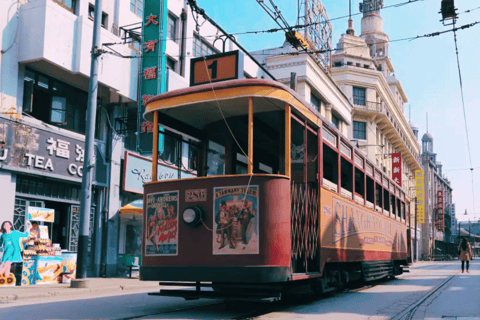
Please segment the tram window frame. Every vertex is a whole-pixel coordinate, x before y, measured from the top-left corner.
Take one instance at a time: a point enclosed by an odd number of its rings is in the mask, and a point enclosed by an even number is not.
[[[370,204],[375,205],[374,203],[375,201],[375,186],[373,178],[366,174],[366,201],[372,203]]]
[[[354,191],[355,189],[355,194],[356,196],[360,196],[363,199],[365,199],[365,174],[362,170],[357,167],[355,167],[355,177],[354,181],[355,185]]]
[[[376,187],[376,207],[379,207],[377,208],[376,208],[379,213],[383,212],[383,187],[379,184],[377,182]]]
[[[390,193],[388,189],[384,188],[383,189],[383,209],[385,214],[386,212],[384,211],[386,211],[390,214],[391,214],[390,203]]]
[[[400,221],[402,218],[401,202],[401,201],[398,197],[397,200],[397,216]]]
[[[392,217],[394,219],[398,218],[397,217],[397,200],[394,194],[392,193],[390,193],[390,209],[391,207],[390,213],[390,217]]]
[[[307,166],[306,168],[307,172],[306,176],[307,180],[307,186],[314,189],[318,189],[318,171],[319,173],[318,162],[319,157],[318,150],[318,133],[308,126],[306,126],[307,130],[306,134],[307,138],[306,142],[307,148]]]
[[[327,143],[323,143],[322,152],[322,159],[323,175],[322,177],[323,185],[334,192],[338,191],[338,173],[339,168],[338,161],[338,151],[334,149],[329,145]],[[332,170],[326,170],[326,168],[330,168],[331,166]]]
[[[340,178],[341,194],[346,197],[351,199],[352,198],[353,190],[353,163],[346,158],[342,156],[340,162]]]
[[[303,123],[296,117],[293,114],[290,119],[291,123],[291,131],[290,136],[291,156],[290,162],[291,172],[291,181],[297,184],[299,183],[304,184],[306,183],[305,178],[305,173],[306,168],[305,163],[305,151],[306,147],[305,134],[305,123]],[[297,154],[297,150],[301,151],[298,159],[292,157],[294,153]],[[296,144],[297,141],[301,141],[301,144]],[[301,146],[301,150],[298,148]]]

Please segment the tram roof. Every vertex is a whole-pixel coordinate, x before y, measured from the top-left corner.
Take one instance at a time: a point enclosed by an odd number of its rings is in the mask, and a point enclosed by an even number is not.
[[[144,118],[149,121],[153,122],[153,111],[159,111],[200,129],[217,118],[221,119],[221,115],[218,111],[219,105],[226,118],[248,113],[248,98],[253,96],[255,112],[265,112],[284,109],[287,103],[309,119],[314,124],[321,125],[321,115],[308,107],[308,103],[294,91],[288,87],[276,81],[255,79],[241,79],[201,85],[167,92],[149,99],[147,103]],[[181,106],[185,108],[174,109]]]

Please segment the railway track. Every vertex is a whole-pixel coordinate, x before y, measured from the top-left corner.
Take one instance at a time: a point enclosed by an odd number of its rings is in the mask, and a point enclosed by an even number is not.
[[[194,317],[200,319],[205,318],[234,319],[243,320],[260,318],[265,315],[275,312],[280,312],[307,302],[321,301],[327,297],[331,297],[331,293],[302,299],[300,303],[291,301],[286,302],[284,301],[265,303],[243,302],[241,303],[215,300],[211,301],[201,301],[193,305],[174,308],[154,314],[147,314],[139,316],[124,318],[122,320],[140,319],[181,318],[187,318],[185,312],[188,312],[188,318]],[[421,317],[418,310],[432,302],[443,290],[447,288],[449,283],[456,275],[448,275],[446,279],[434,285],[432,289],[417,297],[407,304],[403,299],[396,302],[397,306],[396,311],[391,310],[387,315],[382,312],[377,315],[381,316],[384,315],[393,320],[410,320]],[[336,293],[351,294],[364,292],[378,285],[384,284],[389,282],[380,280],[353,288],[349,288]],[[432,272],[432,269],[440,269],[441,267],[434,267],[424,271],[420,271],[416,276],[426,276]],[[398,311],[399,305],[406,305]],[[391,309],[391,306],[387,306],[385,310]],[[321,306],[318,311],[321,313]]]

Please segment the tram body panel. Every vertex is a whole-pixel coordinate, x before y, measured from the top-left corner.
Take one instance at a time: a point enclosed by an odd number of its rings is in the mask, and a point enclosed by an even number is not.
[[[250,181],[250,176],[221,176],[168,181],[145,184],[144,214],[144,227],[148,225],[149,220],[152,215],[153,205],[148,203],[149,195],[178,194],[177,218],[178,222],[177,249],[168,254],[154,253],[152,241],[148,240],[149,232],[144,232],[143,251],[141,274],[142,280],[197,281],[222,281],[269,282],[286,281],[290,275],[290,254],[291,250],[290,227],[290,181],[286,177],[278,176],[254,175]],[[231,249],[227,240],[224,248],[220,249],[219,234],[216,227],[215,216],[222,199],[228,203],[242,201],[247,184],[250,190],[258,191],[249,198],[259,201],[253,204],[256,217],[252,218],[249,228],[249,245],[243,244],[240,238],[236,240],[236,249]],[[204,222],[192,227],[182,221],[182,213],[187,207],[200,206],[205,211]],[[186,202],[186,192],[192,190],[204,190],[206,198],[201,201]],[[237,221],[236,237],[241,237],[239,225]]]
[[[324,263],[337,262],[374,261],[407,260],[406,225],[385,215],[366,208],[325,189],[321,189],[321,258]]]

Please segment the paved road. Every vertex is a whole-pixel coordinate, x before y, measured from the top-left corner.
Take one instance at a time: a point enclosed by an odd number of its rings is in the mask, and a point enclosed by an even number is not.
[[[436,262],[418,263],[412,268],[412,272],[403,275],[392,281],[379,282],[371,286],[293,305],[282,303],[266,306],[274,310],[265,311],[265,305],[243,302],[227,304],[212,300],[186,301],[180,298],[149,296],[145,293],[48,303],[41,303],[19,306],[0,305],[0,319],[129,319],[133,318],[146,319],[224,319],[241,318],[252,312],[259,312],[258,320],[273,319],[412,319],[437,318],[459,316],[480,317],[480,290],[476,284],[480,284],[480,262],[475,260],[472,265],[472,272],[468,274],[460,274],[458,261],[452,262]],[[435,291],[441,283],[445,283],[443,287]]]

